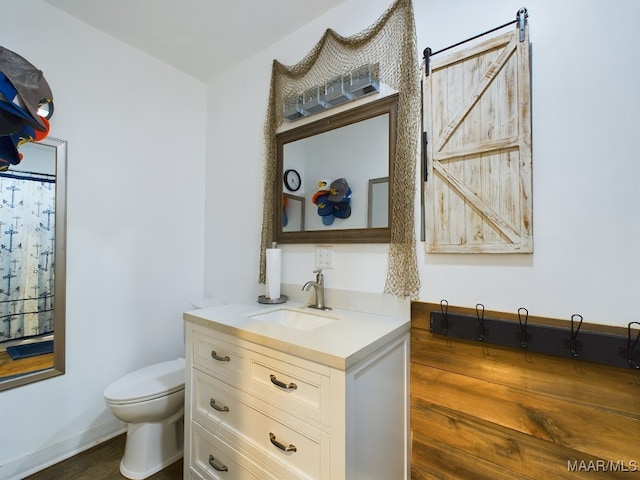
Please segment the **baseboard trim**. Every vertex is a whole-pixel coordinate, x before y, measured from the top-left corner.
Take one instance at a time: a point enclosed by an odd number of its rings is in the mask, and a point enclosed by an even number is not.
[[[126,425],[115,419],[101,425],[93,427],[89,430],[44,447],[39,450],[0,466],[0,478],[8,480],[20,480],[31,475],[106,441],[126,431]]]

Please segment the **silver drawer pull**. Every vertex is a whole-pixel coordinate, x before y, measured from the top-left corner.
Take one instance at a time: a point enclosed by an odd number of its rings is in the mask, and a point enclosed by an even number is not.
[[[295,383],[291,383],[287,384],[283,382],[278,380],[276,376],[272,374],[270,374],[270,379],[273,384],[279,387],[286,389],[297,389],[297,385]]]
[[[230,409],[226,406],[221,406],[217,405],[215,400],[216,399],[212,398],[210,400],[210,406],[216,410],[220,412],[228,412],[229,410]]]
[[[276,436],[272,433],[270,431],[269,435],[270,441],[273,445],[282,450],[286,452],[296,452],[297,448],[292,444],[290,444],[287,446],[283,444],[276,440]]]
[[[213,455],[209,454],[209,463],[211,467],[218,471],[228,471],[228,467],[226,465],[217,463],[217,462]]]
[[[216,351],[211,351],[211,357],[216,360],[219,361],[227,362],[230,361],[230,357],[226,356],[221,356],[217,355]]]

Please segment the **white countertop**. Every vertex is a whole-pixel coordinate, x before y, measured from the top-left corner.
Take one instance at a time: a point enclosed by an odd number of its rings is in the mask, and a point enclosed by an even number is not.
[[[183,313],[184,320],[219,331],[290,354],[332,367],[345,370],[372,353],[387,342],[400,335],[410,331],[410,319],[338,309],[320,311],[309,308],[304,304],[289,301],[279,305],[267,305],[247,303],[218,305]],[[301,330],[255,319],[249,317],[283,308],[327,316],[337,320],[311,330]]]

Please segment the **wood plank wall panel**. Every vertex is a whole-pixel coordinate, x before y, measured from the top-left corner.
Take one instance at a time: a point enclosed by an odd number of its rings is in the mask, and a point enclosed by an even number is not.
[[[411,333],[411,395],[412,479],[491,479],[640,478],[640,371],[593,364],[569,358],[554,357],[513,349],[433,335],[429,331],[430,312],[440,312],[440,304],[413,302]],[[517,321],[517,315],[486,311],[486,318]],[[562,325],[564,321],[529,316],[529,323]],[[475,309],[449,306],[448,312],[475,315]],[[616,328],[583,324],[582,330],[612,331]],[[626,334],[626,329],[621,328],[616,333]]]

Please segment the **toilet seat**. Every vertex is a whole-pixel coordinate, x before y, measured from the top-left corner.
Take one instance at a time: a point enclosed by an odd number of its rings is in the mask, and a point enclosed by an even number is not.
[[[104,396],[107,402],[113,405],[120,405],[143,402],[172,394],[184,389],[185,373],[185,358],[179,358],[175,360],[163,362],[143,368],[128,374],[115,381],[105,389]]]

